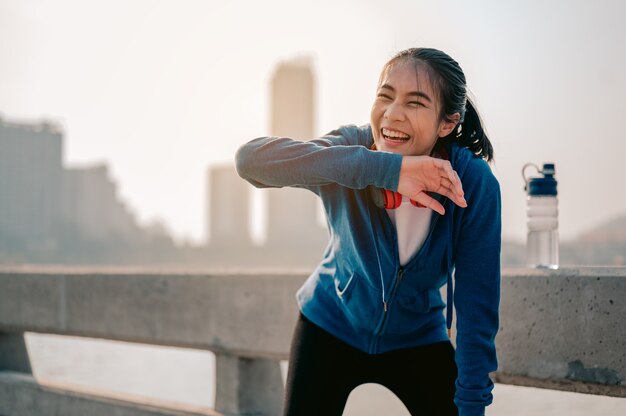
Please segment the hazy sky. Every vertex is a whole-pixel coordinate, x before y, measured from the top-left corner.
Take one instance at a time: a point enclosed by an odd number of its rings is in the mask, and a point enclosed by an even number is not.
[[[620,1],[395,1],[261,1],[122,0],[94,1],[65,0],[0,0],[0,114],[11,120],[50,119],[60,121],[65,130],[64,163],[69,166],[107,162],[122,196],[144,224],[156,218],[163,220],[177,237],[200,241],[206,237],[206,174],[209,164],[231,161],[237,147],[250,139],[268,134],[268,82],[277,61],[310,54],[315,66],[318,88],[317,133],[322,134],[341,124],[368,122],[378,74],[385,61],[400,49],[413,46],[432,46],[450,53],[464,69],[495,148],[496,162],[493,169],[501,184],[503,196],[503,231],[506,238],[525,239],[525,197],[520,171],[524,162],[554,161],[559,182],[560,232],[565,240],[626,212],[625,124],[626,104],[626,2]]]

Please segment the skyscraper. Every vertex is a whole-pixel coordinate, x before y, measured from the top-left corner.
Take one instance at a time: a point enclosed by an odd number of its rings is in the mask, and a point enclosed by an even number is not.
[[[239,177],[233,165],[225,165],[221,166],[212,166],[209,170],[210,197],[209,202],[210,209],[208,234],[211,246],[232,247],[250,246],[249,225],[249,215],[248,211],[250,204],[249,185]]]
[[[0,119],[0,246],[19,248],[45,249],[54,243],[54,234],[58,226],[61,215],[62,185],[62,148],[63,134],[60,126],[49,122],[11,122]]]
[[[275,136],[285,136],[301,140],[308,140],[314,137],[315,101],[315,82],[311,61],[307,58],[299,58],[279,64],[271,80],[271,116],[271,134]],[[306,190],[291,188],[268,190],[268,235],[267,242],[270,249],[295,250],[306,250],[319,247],[320,253],[327,239],[327,235],[317,220],[320,203],[314,194]]]
[[[82,237],[92,240],[105,240],[124,241],[129,242],[140,238],[141,231],[137,225],[134,216],[120,199],[117,194],[117,185],[110,179],[107,165],[96,165],[87,167],[74,167],[64,171],[64,187],[65,191],[63,205],[63,220],[65,226],[69,225],[81,233]]]
[[[85,243],[109,242],[113,248],[119,243],[132,244],[148,241],[147,237],[136,223],[135,217],[117,195],[117,185],[109,178],[107,165],[64,169],[62,161],[63,133],[59,125],[46,121],[28,122],[7,121],[0,118],[0,253],[8,253],[7,258],[19,261],[51,261],[58,262],[68,258],[79,258],[86,261],[87,251],[76,257],[72,257],[77,249],[82,249]],[[107,259],[107,253],[99,251],[99,260]]]

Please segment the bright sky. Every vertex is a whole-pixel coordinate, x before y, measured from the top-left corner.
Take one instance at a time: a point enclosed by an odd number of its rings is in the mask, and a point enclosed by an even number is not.
[[[505,238],[525,239],[525,197],[520,171],[525,162],[555,161],[559,183],[560,233],[565,240],[626,212],[626,166],[623,162],[626,134],[622,116],[626,113],[626,3],[619,0],[571,1],[436,1],[396,0],[384,1],[277,0],[255,1],[166,0],[113,0],[94,2],[75,0],[0,0],[0,114],[11,121],[45,118],[60,121],[65,129],[64,163],[69,166],[106,162],[122,196],[144,224],[156,218],[166,222],[176,237],[199,241],[206,239],[206,174],[209,164],[231,161],[237,147],[249,139],[268,134],[268,82],[277,61],[301,55],[312,55],[318,82],[317,133],[322,134],[341,124],[368,122],[378,74],[384,62],[400,49],[413,46],[434,46],[451,54],[463,67],[495,147],[496,163],[493,169],[501,184],[503,196],[503,230]]]

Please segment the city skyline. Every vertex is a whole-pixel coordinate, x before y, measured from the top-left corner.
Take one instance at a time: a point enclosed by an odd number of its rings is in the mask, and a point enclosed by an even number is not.
[[[117,192],[118,184],[109,177],[109,167],[105,164],[86,167],[67,167],[62,164],[61,150],[64,146],[64,132],[60,126],[49,121],[25,123],[0,118],[0,263],[53,263],[126,264],[139,262],[184,265],[240,266],[282,264],[305,268],[316,261],[326,245],[327,233],[316,219],[319,205],[312,193],[294,189],[260,191],[267,203],[267,223],[261,241],[255,240],[250,225],[252,210],[251,186],[239,177],[233,164],[208,167],[207,183],[208,207],[207,216],[209,243],[202,246],[167,247],[169,236],[164,227],[156,224],[148,229],[140,227]],[[310,62],[306,60],[298,60],[277,66],[272,79],[272,133],[311,138],[314,122],[314,79]]]
[[[0,45],[0,113],[7,119],[50,119],[60,122],[68,133],[63,155],[65,166],[108,163],[111,176],[120,186],[120,193],[144,225],[158,220],[166,223],[178,241],[206,241],[206,195],[204,180],[208,166],[231,161],[237,147],[252,138],[270,134],[268,82],[276,62],[296,56],[311,56],[318,85],[314,135],[320,135],[344,123],[366,123],[380,67],[396,50],[413,45],[443,48],[462,64],[497,152],[494,170],[503,190],[504,237],[524,241],[525,228],[525,200],[520,172],[524,162],[555,161],[559,183],[561,234],[566,241],[626,213],[626,197],[614,186],[626,173],[620,154],[625,150],[620,126],[613,122],[624,110],[626,47],[618,41],[626,35],[619,19],[626,8],[621,2],[528,2],[512,5],[489,1],[468,4],[395,1],[385,5],[372,2],[321,3],[317,5],[295,2],[272,1],[262,4],[246,4],[246,13],[241,14],[241,2],[216,6],[206,2],[115,2],[93,7],[69,0],[54,2],[43,1],[0,2],[0,36],[11,41]],[[320,30],[340,26],[342,31]]]
[[[327,244],[328,235],[322,224],[320,205],[312,193],[299,189],[260,189],[253,193],[267,201],[263,211],[267,217],[267,225],[256,233],[251,229],[252,213],[260,210],[250,191],[252,186],[240,178],[233,165],[210,166],[207,178],[207,191],[210,208],[207,214],[209,243],[201,246],[185,245],[176,248],[162,223],[140,228],[117,194],[117,184],[109,178],[107,165],[67,168],[61,164],[60,150],[63,146],[63,133],[57,125],[46,122],[25,125],[0,119],[0,263],[109,264],[158,264],[169,267],[314,267]],[[272,96],[277,98],[273,105],[274,134],[304,135],[311,134],[301,127],[311,124],[312,93],[299,97],[296,92],[312,90],[311,69],[297,62],[282,64],[275,72],[272,84]],[[626,259],[626,214],[572,241],[562,242],[560,249],[562,265],[603,265],[624,266]],[[502,248],[502,267],[524,266],[526,260],[524,244],[504,240]],[[296,111],[298,122],[293,123],[292,110]]]

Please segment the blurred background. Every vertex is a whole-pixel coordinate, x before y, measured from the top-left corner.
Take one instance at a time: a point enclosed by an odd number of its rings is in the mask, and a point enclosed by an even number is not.
[[[626,113],[626,25],[626,3],[616,0],[582,1],[333,1],[269,1],[115,0],[88,3],[75,0],[0,0],[0,264],[122,265],[196,268],[219,267],[313,267],[322,255],[327,234],[317,200],[303,191],[256,191],[237,178],[232,161],[237,147],[255,137],[286,134],[306,141],[344,124],[367,124],[379,73],[384,63],[399,50],[419,45],[444,50],[461,64],[495,150],[493,170],[501,185],[503,200],[503,267],[525,264],[525,196],[521,170],[524,163],[554,162],[559,183],[559,225],[562,265],[622,266],[626,261],[626,165],[622,160],[626,147],[622,115]],[[176,364],[158,368],[166,380],[173,371],[197,372],[200,381],[212,372],[210,354],[38,335],[28,338],[36,372],[41,375],[150,395],[203,404],[211,403],[210,386],[177,389],[147,376],[155,361]],[[502,392],[490,414],[555,414],[557,409],[570,414],[614,414],[625,407],[624,400],[501,386]],[[546,401],[531,412],[527,397]],[[124,383],[115,378],[117,364],[124,368]],[[293,240],[293,234],[310,238]]]

